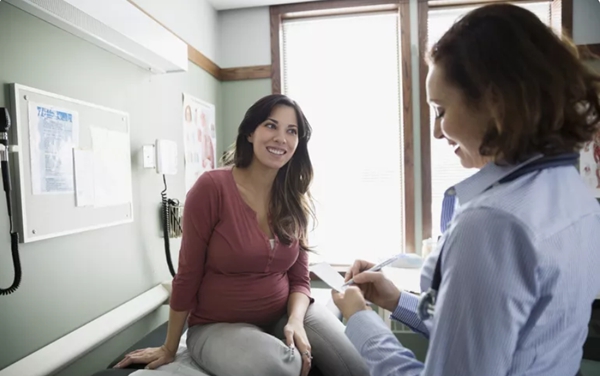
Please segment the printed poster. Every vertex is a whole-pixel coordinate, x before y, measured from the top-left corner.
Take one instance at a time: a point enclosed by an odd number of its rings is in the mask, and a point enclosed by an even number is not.
[[[215,106],[185,93],[183,96],[183,124],[184,146],[184,157],[186,188],[186,194],[202,173],[206,171],[214,169],[217,165],[216,142],[215,113]]]
[[[579,166],[582,177],[592,190],[595,197],[600,199],[600,132],[597,132],[592,141],[585,144],[580,154]]]
[[[28,102],[30,144],[32,188],[34,195],[49,194],[66,194],[74,192],[73,148],[78,146],[79,140],[79,118],[77,112],[37,103]]]

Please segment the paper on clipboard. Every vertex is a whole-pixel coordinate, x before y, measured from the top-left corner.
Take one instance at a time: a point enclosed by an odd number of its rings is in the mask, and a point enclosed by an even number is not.
[[[331,265],[326,262],[315,264],[310,267],[310,271],[316,275],[324,282],[329,286],[335,290],[339,292],[343,292],[346,288],[344,285],[344,279]]]

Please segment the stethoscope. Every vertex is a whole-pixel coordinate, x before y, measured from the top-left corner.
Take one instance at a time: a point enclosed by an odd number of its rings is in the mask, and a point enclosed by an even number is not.
[[[571,166],[575,166],[579,158],[579,153],[570,153],[553,156],[543,157],[535,160],[519,168],[508,175],[491,187],[512,181],[522,176],[533,172],[556,167]],[[418,315],[422,321],[433,318],[434,314],[438,291],[442,281],[441,265],[443,250],[442,245],[435,267],[431,285],[427,292],[423,293],[420,298],[418,304]]]

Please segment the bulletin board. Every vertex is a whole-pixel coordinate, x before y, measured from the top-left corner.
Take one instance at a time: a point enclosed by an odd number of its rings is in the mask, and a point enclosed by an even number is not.
[[[10,132],[11,143],[16,146],[16,152],[11,154],[13,201],[22,242],[30,242],[128,223],[134,220],[132,198],[130,138],[130,121],[127,113],[17,84],[11,84],[11,115],[13,122]]]

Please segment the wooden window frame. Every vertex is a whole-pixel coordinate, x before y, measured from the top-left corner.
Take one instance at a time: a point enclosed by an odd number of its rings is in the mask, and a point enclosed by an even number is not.
[[[428,71],[428,67],[423,57],[427,47],[428,25],[428,15],[429,9],[436,9],[469,5],[483,5],[498,2],[506,2],[503,0],[425,0],[418,3],[418,23],[420,62],[419,70],[420,90],[420,126],[421,164],[422,188],[422,238],[426,239],[432,237],[432,201],[431,140],[430,110],[426,100],[426,87],[425,83]],[[551,0],[551,26],[557,30],[562,30],[562,34],[572,38],[573,22],[573,0]],[[534,2],[540,0],[512,0],[512,2]]]
[[[402,139],[403,147],[403,202],[404,210],[403,214],[405,252],[415,253],[415,198],[414,147],[413,136],[414,128],[412,92],[412,72],[410,34],[410,10],[409,1],[405,0],[334,0],[332,1],[313,2],[270,6],[271,57],[272,67],[271,71],[272,89],[273,94],[282,93],[282,54],[281,37],[283,20],[336,15],[361,14],[384,11],[398,11],[400,23],[400,50],[401,56],[400,71],[402,86],[401,91],[402,99],[401,122],[403,129]]]

